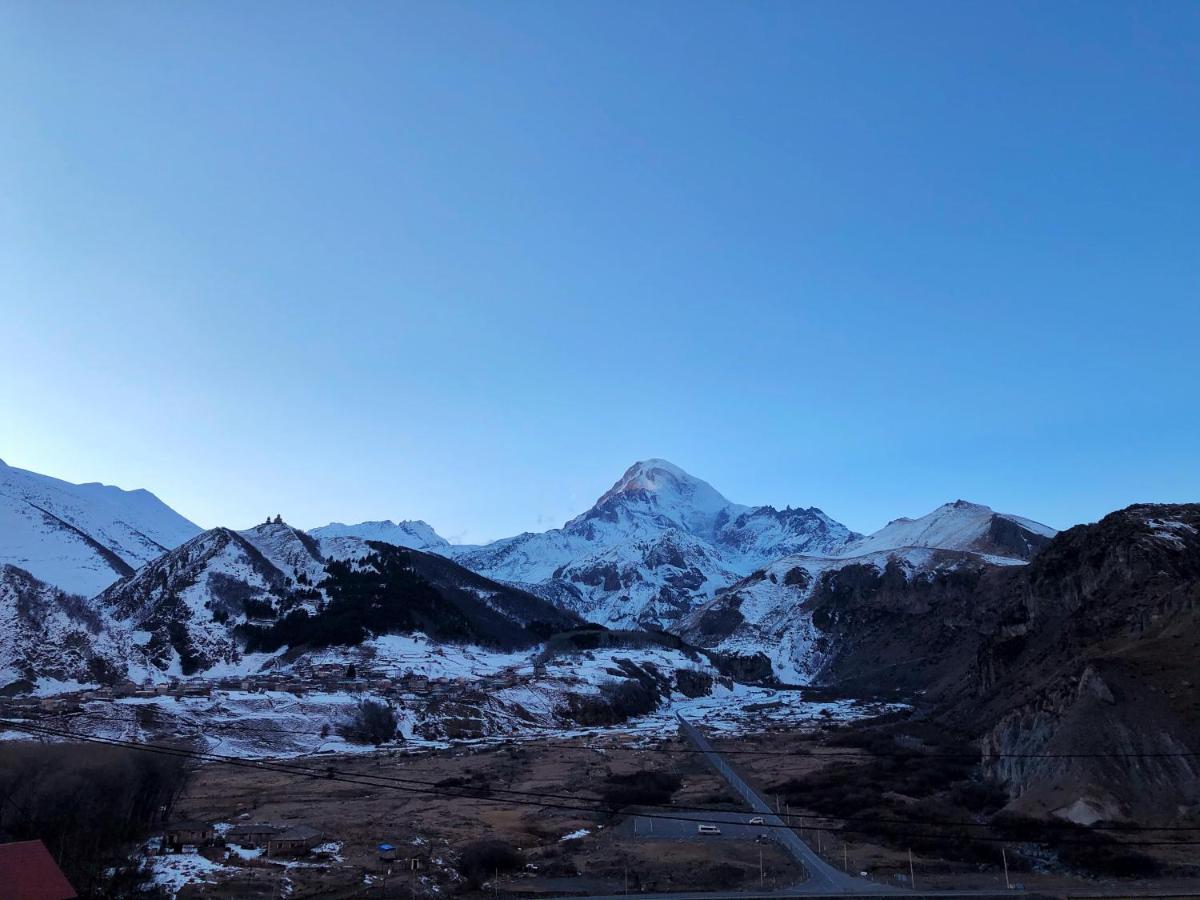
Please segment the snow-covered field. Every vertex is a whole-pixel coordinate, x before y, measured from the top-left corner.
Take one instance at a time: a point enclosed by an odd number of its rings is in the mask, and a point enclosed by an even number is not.
[[[662,647],[600,649],[540,660],[537,652],[497,653],[470,646],[434,645],[419,636],[382,636],[357,649],[360,663],[399,678],[410,672],[431,680],[423,691],[381,686],[377,679],[361,679],[356,689],[335,689],[294,678],[285,690],[268,684],[255,689],[214,689],[208,696],[155,696],[102,699],[73,698],[80,708],[50,721],[69,731],[106,738],[152,742],[172,738],[189,739],[206,752],[241,758],[291,758],[330,753],[371,752],[371,746],[349,743],[337,731],[366,699],[388,704],[395,710],[402,747],[444,746],[451,741],[537,740],[595,735],[598,729],[581,727],[568,716],[569,697],[599,694],[606,683],[627,678],[630,663],[667,684],[657,710],[608,730],[651,738],[675,734],[677,712],[711,729],[733,733],[869,715],[880,708],[848,701],[808,702],[799,691],[741,684],[720,678],[707,660]],[[686,669],[713,677],[710,695],[691,699],[679,691],[674,680]],[[328,651],[301,658],[294,665],[320,664],[333,658]]]

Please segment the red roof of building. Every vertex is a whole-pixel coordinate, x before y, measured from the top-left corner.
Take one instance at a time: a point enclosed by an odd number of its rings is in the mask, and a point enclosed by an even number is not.
[[[0,883],[3,887],[3,900],[74,900],[78,896],[41,840],[30,841],[0,844]]]

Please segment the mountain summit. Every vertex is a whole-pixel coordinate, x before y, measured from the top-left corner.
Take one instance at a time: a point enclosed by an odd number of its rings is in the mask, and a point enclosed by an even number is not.
[[[797,553],[833,553],[859,537],[815,508],[778,510],[769,506],[751,507],[731,502],[709,484],[664,459],[653,458],[634,463],[593,506],[558,529],[536,534],[530,532],[480,547],[449,548],[453,556],[465,566],[493,578],[523,585],[597,622],[620,626],[669,624],[722,588],[776,557]]]
[[[845,550],[847,555],[860,555],[878,551],[914,547],[968,551],[1009,559],[1028,560],[1057,533],[1054,529],[1029,519],[1009,514],[995,512],[987,506],[959,499],[945,504],[918,519],[900,518],[892,521],[878,531],[856,542]]]
[[[612,521],[619,519],[621,511],[652,516],[698,536],[714,537],[718,528],[730,519],[749,508],[732,503],[706,482],[689,474],[679,467],[663,459],[653,458],[632,464],[608,492],[602,495],[591,509],[567,523],[565,529],[580,527],[590,520],[601,519]]]

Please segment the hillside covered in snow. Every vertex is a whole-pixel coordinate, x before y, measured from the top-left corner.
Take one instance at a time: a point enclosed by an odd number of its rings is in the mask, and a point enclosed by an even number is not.
[[[92,604],[126,630],[149,665],[165,673],[190,675],[220,667],[225,671],[254,671],[253,655],[300,647],[354,646],[376,634],[423,632],[434,639],[500,647],[531,646],[555,631],[581,624],[577,616],[542,599],[478,575],[445,558],[389,544],[344,537],[329,539],[340,556],[326,556],[315,538],[278,520],[239,532],[222,527],[206,531],[106,589]]]
[[[678,631],[690,642],[732,653],[768,655],[779,678],[796,683],[808,683],[821,673],[836,651],[812,618],[815,598],[867,583],[943,584],[956,575],[975,574],[994,566],[1023,566],[1057,534],[1053,528],[1020,517],[998,513],[983,505],[957,500],[916,519],[900,518],[870,535],[851,542],[832,554],[792,554],[778,559],[735,583],[680,621]]]
[[[0,463],[0,563],[20,567],[40,580],[74,594],[90,596],[202,531],[146,490],[127,490],[98,483],[74,484]]]

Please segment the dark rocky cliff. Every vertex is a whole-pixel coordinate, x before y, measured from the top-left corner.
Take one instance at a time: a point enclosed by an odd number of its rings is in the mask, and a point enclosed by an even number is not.
[[[898,572],[844,569],[820,583],[812,600],[814,622],[835,652],[823,676],[827,682],[861,687],[922,689],[932,717],[949,729],[976,737],[984,751],[986,771],[1004,784],[1016,809],[1037,815],[1054,814],[1083,822],[1137,817],[1150,810],[1161,820],[1165,810],[1182,817],[1200,812],[1200,756],[1178,755],[1200,753],[1200,505],[1142,505],[1113,513],[1097,523],[1073,528],[1052,539],[1027,567],[956,567],[907,580]]]

